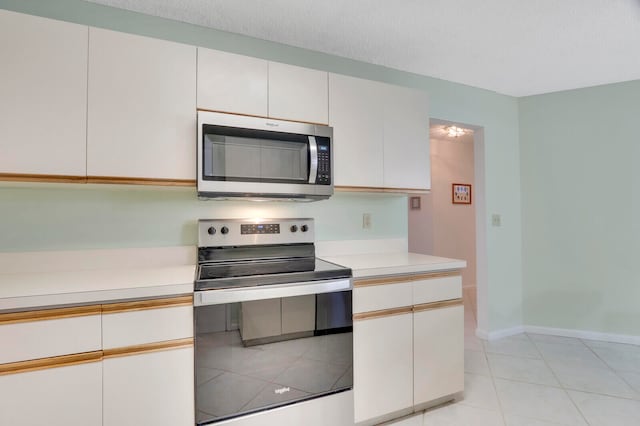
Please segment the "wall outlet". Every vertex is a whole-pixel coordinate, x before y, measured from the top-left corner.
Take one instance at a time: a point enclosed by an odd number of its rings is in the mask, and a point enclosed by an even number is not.
[[[362,220],[362,228],[365,229],[371,229],[372,224],[371,223],[371,214],[369,213],[363,213]]]
[[[501,215],[497,214],[493,214],[492,217],[492,226],[496,227],[500,227],[501,225]]]

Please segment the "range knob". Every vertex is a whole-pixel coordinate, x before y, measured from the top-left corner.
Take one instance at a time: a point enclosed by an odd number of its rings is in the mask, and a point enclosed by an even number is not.
[[[302,232],[307,232],[309,228],[308,227],[307,225],[302,225],[301,228],[300,228]]]
[[[213,235],[216,234],[216,230],[213,226],[208,228],[208,233],[209,235]]]
[[[295,231],[296,233],[298,229],[297,225],[293,225],[290,227],[290,231],[295,233]]]
[[[226,235],[229,231],[229,229],[225,226],[223,226],[220,231],[221,231],[222,234]]]

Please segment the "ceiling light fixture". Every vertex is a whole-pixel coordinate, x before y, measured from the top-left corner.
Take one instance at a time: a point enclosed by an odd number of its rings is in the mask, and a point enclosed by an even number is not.
[[[451,137],[456,137],[463,136],[465,133],[465,129],[455,126],[447,126],[449,127],[445,127],[445,131],[446,131],[448,136]]]

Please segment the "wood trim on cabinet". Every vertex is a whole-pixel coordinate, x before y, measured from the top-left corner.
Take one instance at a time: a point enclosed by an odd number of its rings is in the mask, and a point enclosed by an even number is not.
[[[86,176],[66,175],[33,174],[11,173],[0,173],[0,181],[30,182],[57,183],[86,183],[87,180]]]
[[[140,185],[171,186],[192,187],[196,187],[196,180],[186,179],[149,178],[133,177],[102,176],[101,176],[87,176],[86,181],[88,183],[111,184]]]
[[[102,311],[101,305],[90,305],[86,306],[82,306],[63,308],[46,309],[40,310],[17,312],[0,314],[0,325],[37,321],[50,320],[95,315],[100,315]]]
[[[194,342],[194,338],[183,338],[185,339],[180,339],[168,341],[150,343],[110,349],[105,349],[103,352],[103,357],[104,359],[136,355],[146,353],[162,351],[180,348],[192,347]]]
[[[44,358],[33,360],[16,362],[4,364],[0,364],[0,376],[4,375],[28,372],[53,368],[70,366],[75,365],[94,362],[98,362],[102,360],[103,351],[95,351],[83,353]]]
[[[413,306],[413,312],[419,312],[424,311],[444,308],[463,305],[463,301],[460,297],[460,299],[455,299],[428,303],[416,305]]]
[[[193,295],[187,295],[185,296],[181,296],[169,298],[141,300],[136,301],[107,304],[102,305],[102,314],[109,314],[144,310],[162,308],[167,308],[181,306],[193,306]]]
[[[376,278],[354,279],[353,284],[354,288],[378,285],[383,285],[401,283],[446,277],[461,276],[461,271],[456,270],[454,271],[448,271],[428,273],[413,274],[405,275],[389,276],[380,278]]]
[[[273,117],[269,117],[258,115],[242,113],[217,110],[206,109],[202,108],[198,108],[197,111],[209,112],[227,114],[233,115],[250,117],[267,119],[293,122],[307,124],[327,126],[327,123],[312,122],[283,118]]]
[[[405,314],[414,312],[412,306],[403,307],[388,309],[353,314],[353,321],[365,320],[384,317]]]
[[[380,187],[354,186],[334,186],[334,190],[341,192],[364,192],[387,193],[399,193],[422,194],[426,194],[430,193],[430,190],[423,188],[402,188]]]

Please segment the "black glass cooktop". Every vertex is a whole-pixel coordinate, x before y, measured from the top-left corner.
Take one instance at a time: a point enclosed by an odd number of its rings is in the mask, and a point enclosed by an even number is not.
[[[261,259],[251,260],[201,263],[197,268],[195,284],[195,290],[204,290],[220,288],[268,285],[344,278],[349,278],[353,275],[351,269],[313,257],[297,258]]]

